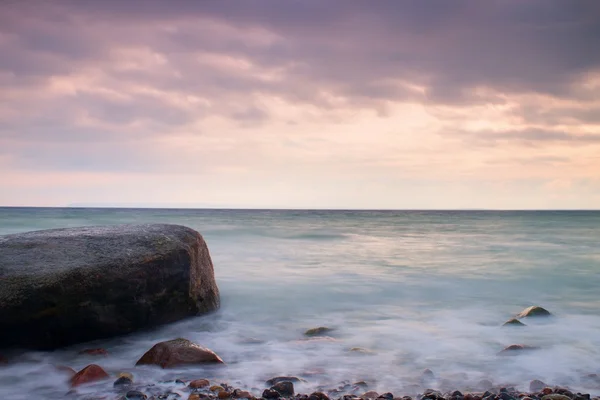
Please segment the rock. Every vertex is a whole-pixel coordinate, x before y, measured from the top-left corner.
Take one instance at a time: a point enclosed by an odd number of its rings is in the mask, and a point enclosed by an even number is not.
[[[190,382],[189,387],[193,389],[203,388],[206,387],[210,386],[210,382],[206,379],[198,379]]]
[[[218,392],[217,397],[220,399],[226,399],[232,396],[231,395],[231,394],[225,390]]]
[[[541,393],[545,395],[549,395],[553,393],[553,389],[549,387],[546,387],[541,390]]]
[[[307,330],[304,334],[307,336],[311,337],[316,336],[322,336],[334,330],[331,328],[321,326],[321,327],[312,328]]]
[[[378,396],[378,399],[391,400],[394,398],[393,394],[389,392],[382,394]]]
[[[529,388],[530,392],[540,392],[543,388],[547,386],[545,383],[539,380],[532,380],[530,383]]]
[[[364,399],[375,399],[379,397],[379,395],[377,392],[373,391],[369,391],[360,396],[360,397]]]
[[[295,383],[302,382],[306,382],[306,380],[293,376],[279,376],[270,379],[266,381],[266,385],[272,386],[280,382],[290,382]]]
[[[225,390],[222,386],[216,385],[214,385],[210,387],[209,390],[213,392],[219,392]]]
[[[124,398],[127,400],[145,400],[147,399],[147,395],[139,391],[133,390],[132,391],[128,391]]]
[[[516,318],[512,318],[504,323],[503,326],[527,326]]]
[[[109,376],[99,365],[91,364],[84,368],[80,371],[75,374],[71,379],[71,386],[74,387],[84,384],[92,382],[109,378]]]
[[[434,380],[435,380],[435,376],[432,370],[428,368],[421,373],[421,374],[420,378],[421,382],[430,382]]]
[[[370,354],[374,354],[376,353],[371,350],[360,347],[353,347],[349,349],[349,353],[350,352],[357,354],[366,354],[364,355]]]
[[[549,394],[542,397],[542,400],[571,400],[571,398],[565,395],[559,394]]]
[[[108,356],[108,351],[102,348],[97,348],[95,349],[87,349],[81,350],[78,354],[82,355],[101,356]]]
[[[275,390],[281,394],[283,396],[293,396],[294,394],[294,387],[292,382],[288,381],[283,381],[277,383],[270,388],[274,390]]]
[[[219,292],[215,282],[212,262],[205,242],[198,232],[184,226],[159,224],[147,224],[57,229],[0,236],[0,338],[0,347],[17,347],[47,350],[77,343],[131,333],[138,330],[168,323],[214,310],[219,307]]]
[[[253,399],[254,397],[250,392],[242,390],[236,389],[233,393],[233,397],[237,399]]]
[[[550,312],[543,308],[538,306],[532,306],[525,309],[515,317],[518,318],[539,317],[547,317],[552,315]]]
[[[133,380],[130,378],[125,376],[121,376],[113,383],[113,387],[118,388],[118,387],[129,386],[133,383]]]
[[[498,353],[498,355],[514,355],[519,354],[525,351],[535,350],[539,349],[538,347],[520,344],[516,344],[508,346],[507,347]]]
[[[186,339],[179,338],[172,340],[158,343],[145,353],[138,361],[135,365],[158,365],[164,368],[171,368],[176,366],[192,364],[205,364],[209,363],[218,364],[222,364],[223,360],[215,353],[211,350],[194,343]]]
[[[279,392],[275,390],[271,389],[265,389],[262,394],[262,397],[265,399],[277,399],[281,397]]]
[[[2,355],[0,355],[0,365],[7,364],[8,364],[8,362],[7,358],[6,358]]]
[[[309,395],[307,400],[330,400],[330,399],[327,395],[322,392],[313,392],[313,393]]]

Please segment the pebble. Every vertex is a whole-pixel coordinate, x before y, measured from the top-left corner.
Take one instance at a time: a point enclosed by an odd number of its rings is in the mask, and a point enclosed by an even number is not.
[[[216,385],[214,385],[210,387],[209,390],[213,392],[219,392],[225,390],[222,386]]]
[[[294,387],[292,382],[287,381],[283,381],[276,384],[270,388],[278,392],[283,396],[293,396],[294,394]]]
[[[276,399],[280,398],[280,394],[278,391],[271,389],[265,389],[262,394],[262,397],[266,399]]]
[[[143,393],[139,391],[133,390],[126,393],[125,398],[127,400],[146,400],[147,398],[147,396]]]
[[[121,376],[113,383],[113,387],[117,387],[128,386],[132,384],[134,382],[130,378],[125,376]]]
[[[206,379],[197,379],[190,382],[189,385],[190,388],[195,389],[202,388],[210,386],[210,382]]]

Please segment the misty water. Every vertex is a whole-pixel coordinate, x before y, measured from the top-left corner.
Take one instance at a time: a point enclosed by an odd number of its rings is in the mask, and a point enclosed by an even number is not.
[[[537,379],[599,394],[600,386],[583,378],[600,370],[600,212],[370,211],[270,211],[70,209],[5,209],[0,209],[0,235],[40,229],[93,225],[158,222],[187,225],[202,233],[212,254],[222,305],[218,312],[134,335],[48,352],[31,352],[15,355],[10,364],[0,367],[0,397],[8,399],[63,398],[70,389],[65,377],[52,366],[65,364],[77,370],[93,362],[102,366],[112,375],[131,371],[137,383],[176,388],[172,380],[205,378],[252,390],[260,396],[266,379],[280,375],[296,375],[308,381],[295,387],[299,392],[309,392],[319,387],[335,388],[343,381],[366,380],[372,389],[401,395],[419,382],[420,372],[429,367],[437,378],[428,387],[462,389],[474,388],[482,379],[527,390],[530,380]],[[215,350],[228,364],[222,368],[193,367],[170,370],[133,365],[155,342],[183,337]],[[500,325],[531,304],[543,306],[555,315],[545,320],[523,320],[527,327],[509,328]],[[541,348],[512,357],[501,357],[496,354],[508,345],[521,343]],[[329,339],[306,340],[302,332],[317,325],[333,328]],[[78,389],[83,394],[113,393],[112,379]],[[104,346],[111,354],[104,358],[77,355],[80,349]],[[357,346],[365,351],[348,351]]]

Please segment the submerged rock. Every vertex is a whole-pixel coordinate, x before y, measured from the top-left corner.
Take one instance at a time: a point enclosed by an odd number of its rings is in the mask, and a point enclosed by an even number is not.
[[[194,343],[186,339],[179,338],[172,340],[158,343],[145,353],[138,361],[135,365],[157,365],[163,368],[172,368],[180,365],[195,364],[224,364],[223,360],[215,353],[211,350]]]
[[[537,380],[532,380],[530,383],[529,388],[530,392],[539,392],[547,386],[543,381]]]
[[[91,364],[84,368],[80,371],[75,374],[71,379],[71,386],[73,387],[109,378],[109,376],[99,365]]]
[[[210,382],[206,379],[197,379],[190,382],[189,385],[190,388],[195,389],[202,388],[210,386]]]
[[[520,344],[515,344],[513,345],[508,346],[498,353],[498,355],[513,355],[521,353],[525,351],[528,351],[540,349],[538,347]]]
[[[293,396],[294,394],[294,386],[292,382],[288,381],[283,381],[277,383],[270,388],[273,390],[275,390],[283,396],[286,397]]]
[[[539,317],[547,317],[552,315],[550,312],[543,308],[538,306],[532,306],[525,309],[515,317],[518,318]]]
[[[302,382],[306,382],[306,380],[293,376],[279,376],[270,379],[266,381],[266,384],[270,386],[276,385],[277,383],[284,382],[290,382],[295,383]]]
[[[326,335],[326,334],[331,332],[334,329],[322,326],[320,327],[312,328],[307,330],[304,334],[304,335],[309,337],[320,336]]]
[[[180,319],[214,310],[219,307],[219,293],[215,282],[212,262],[205,242],[198,232],[184,226],[159,224],[56,229],[0,236],[0,338],[0,347],[19,347],[41,349],[52,349],[76,343],[131,333],[137,330],[176,321]]]
[[[516,318],[512,318],[504,323],[503,326],[527,326]]]

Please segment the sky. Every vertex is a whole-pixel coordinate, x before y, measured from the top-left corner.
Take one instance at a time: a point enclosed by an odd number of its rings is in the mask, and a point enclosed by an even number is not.
[[[200,1],[116,0],[3,0],[0,8],[0,206],[61,206],[76,205],[173,207],[433,209],[600,209],[600,0],[421,1],[289,0]]]

